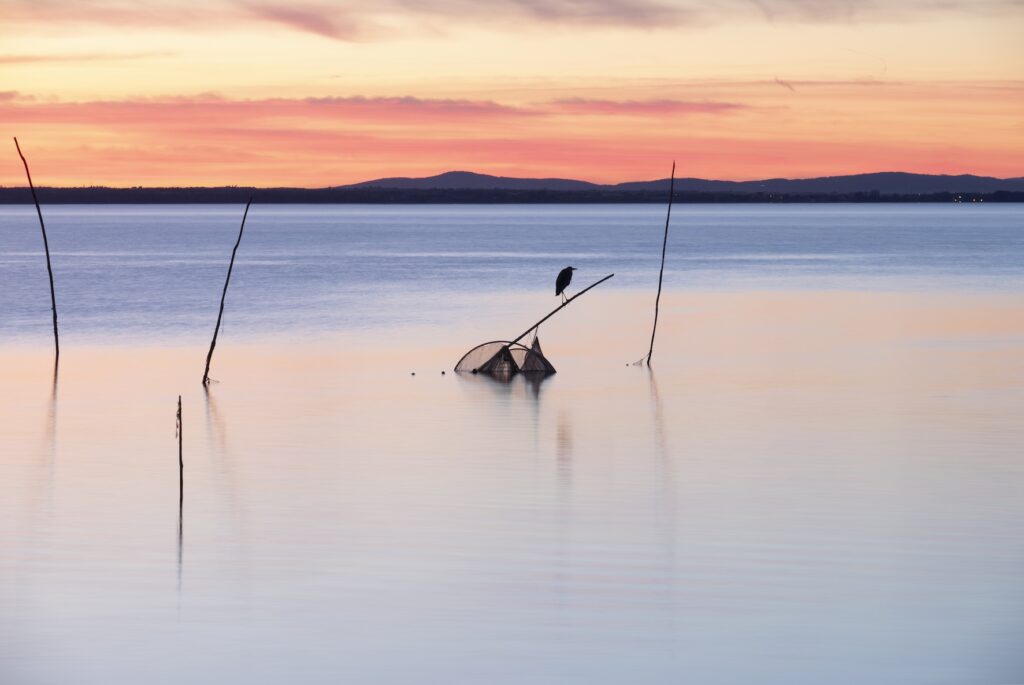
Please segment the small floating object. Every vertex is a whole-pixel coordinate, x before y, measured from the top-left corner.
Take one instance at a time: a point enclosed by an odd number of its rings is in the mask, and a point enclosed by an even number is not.
[[[415,372],[412,372],[411,375],[414,376],[416,375]]]

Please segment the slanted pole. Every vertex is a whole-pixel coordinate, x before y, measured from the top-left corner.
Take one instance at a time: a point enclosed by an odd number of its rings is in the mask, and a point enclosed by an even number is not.
[[[654,344],[657,325],[659,308],[667,246],[667,241],[668,237],[674,191],[674,183],[675,161],[673,161],[670,183],[670,189],[665,227],[657,293],[655,305],[654,319],[649,350],[646,360],[648,367],[650,365]]]
[[[558,307],[552,311],[516,338],[509,342],[509,346],[516,344],[520,340],[525,337],[531,332],[556,313],[565,307],[574,300],[601,283],[613,277],[614,272],[587,287],[568,299]]]
[[[37,212],[43,239],[50,286],[54,338],[55,342],[55,369],[59,361],[59,342],[54,282],[46,231],[41,209],[34,186],[26,159],[22,153],[18,140],[14,137],[16,148],[25,170],[31,192]]]
[[[232,252],[226,279],[222,294],[219,311],[211,344],[206,361],[202,382],[205,387],[209,382],[209,370],[221,323],[223,314],[226,295],[231,275],[236,254],[241,241],[248,212],[252,202],[252,197],[250,197],[246,205],[237,239]]]

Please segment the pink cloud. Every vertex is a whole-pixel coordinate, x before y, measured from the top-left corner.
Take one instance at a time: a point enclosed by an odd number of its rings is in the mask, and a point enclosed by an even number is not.
[[[726,115],[733,104],[682,100],[580,100],[523,108],[486,100],[430,99],[411,97],[353,97],[235,100],[211,94],[189,97],[103,102],[31,102],[12,92],[0,94],[0,120],[32,148],[33,171],[43,184],[178,185],[294,185],[315,187],[342,184],[376,176],[421,175],[458,168],[508,175],[563,176],[608,182],[648,178],[673,158],[679,159],[686,175],[736,179],[813,176],[889,169],[1019,176],[1022,147],[1007,131],[1016,124],[1004,92],[980,93],[966,100],[955,90],[942,92],[942,99],[921,100],[921,93],[885,103],[890,125],[879,127],[863,124],[873,109],[836,107],[832,93],[820,106],[831,116],[843,111],[847,119],[822,121],[816,110],[746,107],[743,127]],[[916,114],[944,102],[959,103],[946,122],[922,128]],[[645,117],[702,114],[699,126],[647,126]],[[0,184],[18,184],[21,170],[0,158]],[[963,133],[951,143],[947,125],[956,125]],[[589,112],[610,113],[614,116],[583,116]],[[810,96],[800,99],[810,106],[816,101]]]
[[[36,105],[16,104],[9,98],[8,107],[3,112],[4,118],[13,122],[19,120],[41,124],[63,124],[117,125],[150,129],[162,127],[189,129],[215,127],[221,123],[234,128],[273,126],[273,122],[303,122],[304,126],[314,125],[336,127],[357,123],[364,125],[384,126],[397,124],[428,125],[526,116],[534,112],[488,101],[425,99],[410,97],[337,97],[294,99],[277,98],[254,100],[232,100],[209,94],[193,97],[85,102],[51,102]]]
[[[446,113],[469,114],[487,116],[526,115],[534,113],[532,110],[500,104],[492,101],[484,100],[449,99],[426,99],[409,96],[393,97],[376,97],[351,96],[341,97],[305,98],[303,102],[319,105],[345,108],[390,109],[388,110],[405,109]]]
[[[340,3],[327,0],[306,0],[299,5],[281,0],[207,0],[202,4],[187,0],[4,0],[4,24],[64,25],[91,24],[114,26],[190,27],[195,29],[222,30],[227,24],[249,21],[271,22],[292,29],[341,40],[352,40],[364,37],[367,28],[388,17],[401,16],[414,22],[441,20],[491,26],[497,21],[522,21],[571,26],[607,26],[648,29],[694,25],[723,24],[750,17],[768,22],[847,23],[853,21],[920,21],[939,14],[1020,15],[1020,0],[990,0],[974,3],[909,0],[899,3],[881,3],[874,0],[752,0],[712,3],[701,0],[494,0],[484,3],[473,0],[380,0],[370,3]]]
[[[90,24],[108,26],[165,27],[223,26],[222,20],[231,17],[237,17],[238,12],[223,3],[211,2],[200,11],[193,4],[179,0],[161,0],[157,2],[119,2],[115,0],[4,0],[4,20],[9,25],[24,23],[37,26]]]

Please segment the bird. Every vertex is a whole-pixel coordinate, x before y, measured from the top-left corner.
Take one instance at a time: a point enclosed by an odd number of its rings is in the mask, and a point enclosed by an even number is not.
[[[575,267],[567,266],[559,272],[556,278],[555,289],[556,296],[562,295],[563,303],[567,302],[564,292],[565,288],[570,284]]]

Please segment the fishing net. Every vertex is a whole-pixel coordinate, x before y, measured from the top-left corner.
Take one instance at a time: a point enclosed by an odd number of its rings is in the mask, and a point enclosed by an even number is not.
[[[507,341],[492,341],[478,345],[467,352],[455,366],[455,372],[482,373],[499,378],[508,378],[518,373],[539,374],[547,375],[555,373],[555,369],[545,356],[539,343],[539,339],[535,337],[530,347]]]
[[[517,338],[511,341],[503,340],[493,341],[481,344],[469,350],[456,365],[455,371],[476,374],[486,374],[494,378],[507,379],[519,373],[528,374],[528,378],[543,378],[557,371],[543,353],[538,336],[539,326],[589,290],[613,277],[615,274],[609,274],[569,298]],[[517,342],[533,332],[533,340],[529,347]]]

